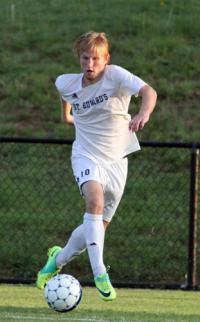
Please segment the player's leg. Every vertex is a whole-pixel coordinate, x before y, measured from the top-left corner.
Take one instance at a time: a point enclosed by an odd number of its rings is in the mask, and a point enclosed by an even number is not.
[[[75,230],[66,246],[61,250],[56,259],[57,265],[62,265],[72,259],[73,255],[80,254],[86,246],[87,248],[92,269],[95,279],[95,283],[100,293],[101,297],[105,300],[111,300],[115,298],[116,294],[110,282],[105,266],[103,262],[103,254],[104,238],[105,230],[108,226],[108,222],[103,220],[103,216],[104,196],[102,185],[100,182],[94,180],[89,180],[85,182],[79,179],[79,183],[85,200],[86,208],[86,212],[84,215],[84,223]],[[91,169],[88,163],[87,168],[88,172],[82,167],[81,173],[96,173]],[[92,177],[100,181],[98,175]],[[91,176],[86,178],[91,179]]]
[[[56,257],[56,263],[57,267],[62,267],[64,266],[82,253],[86,250],[86,243],[84,233],[84,229],[83,224],[81,225],[79,225],[72,233],[67,243],[61,250]]]
[[[48,253],[49,257],[46,264],[38,274],[37,281],[36,285],[40,288],[44,288],[45,283],[53,276],[57,274],[61,269],[64,265],[83,252],[86,248],[86,240],[83,225],[81,225],[73,231],[71,236],[66,246],[62,249],[56,246],[56,253],[55,251],[55,247],[51,248]],[[88,164],[88,158],[75,159],[73,168],[75,176],[78,179],[79,187],[83,184],[85,180],[96,179],[100,181],[98,168],[90,159]],[[97,190],[96,199],[93,195],[92,199],[88,197],[86,201],[87,203],[87,211],[98,213],[99,211],[99,193]],[[94,264],[92,264],[93,268],[96,265],[95,260],[95,256],[92,256],[92,260]],[[104,230],[108,225],[108,221],[103,221]],[[97,267],[93,269],[96,272],[95,275],[99,272],[99,268]],[[89,217],[90,213],[86,217],[86,223]],[[101,233],[101,237],[102,235],[104,241],[104,234]],[[96,221],[92,221],[95,226],[94,222]]]
[[[52,248],[48,251],[48,258],[47,262],[43,268],[38,272],[36,284],[38,288],[42,289],[47,281],[52,277],[58,273],[64,265],[83,252],[86,248],[86,241],[85,236],[84,229],[83,225],[78,226],[72,233],[66,245],[63,249],[57,246]],[[80,189],[82,195],[81,186],[85,181],[95,179],[99,180],[99,173],[98,168],[96,164],[90,160],[84,157],[80,158],[72,158],[72,166],[75,177]]]
[[[103,220],[104,195],[102,186],[99,182],[93,181],[88,181],[83,185],[82,190],[85,198],[86,206],[86,212],[84,216],[84,223],[86,243],[90,261],[94,277],[96,287],[99,292],[100,296],[103,300],[109,301],[116,298],[116,293],[111,283],[104,264],[103,259],[104,238],[105,232],[105,228],[109,224]]]
[[[103,264],[102,254],[103,252],[104,234],[105,234],[103,222],[103,217],[104,197],[103,190],[104,178],[100,177],[99,165],[95,162],[85,157],[76,157],[72,159],[72,164],[73,172],[85,201],[85,211],[83,223],[84,228],[84,232],[86,245],[88,252],[93,273],[95,275],[99,274],[105,271],[105,267]]]
[[[60,271],[64,265],[65,265],[78,256],[86,250],[86,243],[83,224],[79,226],[78,226],[72,233],[65,247],[61,248],[59,246],[55,246],[48,250],[48,258],[47,262],[43,268],[42,268],[38,274],[36,283],[38,288],[43,289],[47,281],[55,275],[60,272]],[[104,230],[108,226],[108,222],[104,221]]]
[[[71,236],[68,242],[65,247],[61,250],[56,259],[57,266],[63,266],[75,257],[83,252],[86,248],[86,242],[84,230],[84,226],[81,225],[73,231]],[[72,159],[72,166],[75,178],[79,186],[80,192],[83,197],[82,188],[86,182],[95,181],[100,181],[99,174],[98,165],[89,159],[85,157],[76,157]],[[98,205],[98,201],[99,195],[98,198],[92,198],[93,202],[93,209],[87,209],[88,210],[98,210],[94,206],[94,201]],[[89,198],[85,199],[86,203]]]
[[[86,243],[83,224],[79,226],[72,232],[72,233],[67,243],[61,250],[56,257],[56,263],[57,267],[62,267],[84,252],[87,248]],[[107,221],[103,221],[104,227],[105,231],[109,223]]]
[[[80,225],[73,231],[65,247],[64,248],[58,247],[60,246],[55,246],[48,250],[48,258],[47,262],[44,267],[40,270],[37,276],[37,279],[36,284],[38,288],[43,289],[48,280],[61,271],[62,267],[65,265],[77,256],[81,254],[86,249],[86,245],[84,233],[84,229],[83,225]]]
[[[105,187],[104,198],[104,206],[103,217],[105,226],[108,226],[112,219],[114,215],[122,197],[126,181],[127,175],[127,159],[123,159],[117,163],[110,166],[107,170],[108,179],[107,183]],[[110,281],[107,272],[105,275],[99,276],[95,279],[95,282],[97,289],[110,289],[112,295],[112,299],[116,298],[116,293],[112,286]],[[106,301],[106,298],[100,294],[100,295]]]
[[[86,211],[84,215],[84,220],[83,222],[87,249],[91,265],[94,276],[107,272],[103,262],[103,252],[105,229],[104,231],[103,219],[104,197],[102,185],[96,181],[88,181],[82,185],[82,190],[85,201],[85,207]]]

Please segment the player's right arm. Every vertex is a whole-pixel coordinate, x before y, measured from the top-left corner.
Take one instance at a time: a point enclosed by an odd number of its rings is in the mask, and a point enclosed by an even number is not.
[[[67,123],[67,124],[72,125],[74,124],[74,119],[72,114],[71,113],[71,108],[72,110],[71,104],[65,101],[61,98],[61,121]]]

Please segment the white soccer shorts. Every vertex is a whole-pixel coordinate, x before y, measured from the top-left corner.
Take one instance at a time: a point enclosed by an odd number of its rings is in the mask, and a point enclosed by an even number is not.
[[[79,157],[72,157],[72,167],[75,178],[79,186],[80,191],[82,195],[81,187],[84,183],[90,180],[93,180],[98,182],[102,185],[104,193],[104,205],[103,220],[110,222],[112,218],[115,213],[123,194],[124,189],[127,177],[128,159],[124,158],[114,163],[105,165],[98,164],[86,157],[81,156]]]

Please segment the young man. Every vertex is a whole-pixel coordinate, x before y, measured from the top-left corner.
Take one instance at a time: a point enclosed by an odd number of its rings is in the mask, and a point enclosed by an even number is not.
[[[80,61],[82,73],[78,74],[65,74],[58,77],[55,83],[61,97],[61,103],[65,120],[68,124],[75,124],[76,139],[73,144],[71,161],[74,175],[85,200],[85,211],[83,223],[73,231],[69,241],[63,249],[55,246],[49,250],[47,263],[38,274],[37,285],[41,289],[49,279],[60,271],[63,266],[86,249],[87,249],[96,287],[102,299],[108,301],[116,298],[116,293],[111,283],[103,261],[104,233],[117,208],[123,193],[127,175],[127,155],[140,149],[135,132],[142,129],[147,122],[155,106],[157,96],[155,90],[138,77],[118,66],[109,64],[110,57],[108,40],[103,32],[89,32],[84,34],[75,42],[74,50]],[[141,96],[141,106],[138,114],[132,117],[127,112],[132,95]]]

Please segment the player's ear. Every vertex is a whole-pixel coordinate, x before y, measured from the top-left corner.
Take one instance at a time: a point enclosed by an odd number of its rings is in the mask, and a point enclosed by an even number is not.
[[[108,52],[106,55],[107,64],[109,64],[110,60],[110,54]]]

